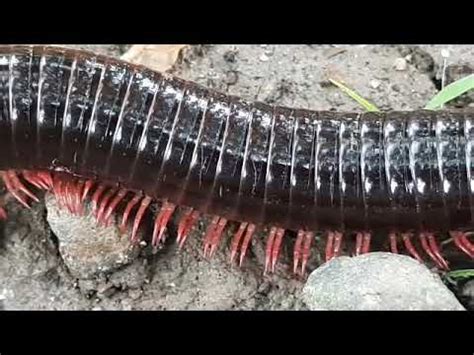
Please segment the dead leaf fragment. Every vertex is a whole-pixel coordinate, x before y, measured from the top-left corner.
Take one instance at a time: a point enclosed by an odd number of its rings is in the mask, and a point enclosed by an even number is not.
[[[153,70],[165,72],[171,69],[176,62],[181,52],[187,45],[133,45],[120,59],[136,64],[143,65]]]

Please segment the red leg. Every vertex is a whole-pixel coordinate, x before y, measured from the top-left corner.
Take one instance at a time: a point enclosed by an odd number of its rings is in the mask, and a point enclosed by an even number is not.
[[[306,268],[307,263],[309,259],[310,253],[311,244],[314,236],[312,232],[305,232],[305,237],[303,249],[303,254],[301,266],[301,276],[304,276]]]
[[[189,233],[192,229],[199,218],[200,214],[199,212],[195,210],[190,210],[192,211],[189,218],[186,222],[182,229],[181,234],[180,234],[178,229],[178,235],[179,249],[182,249],[188,237]]]
[[[239,226],[238,230],[235,234],[232,240],[231,244],[230,263],[232,264],[234,260],[238,250],[240,242],[247,228],[248,224],[247,222],[242,222]]]
[[[179,223],[178,221],[177,239],[178,246],[181,240],[183,235],[183,231],[185,230],[186,226],[190,219],[192,214],[193,210],[192,208],[188,208],[181,217]]]
[[[52,188],[53,184],[51,174],[47,172],[24,170],[22,172],[23,177],[30,183],[36,187],[43,190],[49,190]]]
[[[48,190],[49,188],[47,184],[42,180],[38,174],[32,171],[28,170],[23,170],[22,173],[24,179],[37,188],[41,190]]]
[[[120,226],[120,230],[121,230],[123,234],[126,230],[128,222],[129,217],[132,210],[139,202],[142,198],[142,196],[140,195],[135,195],[127,204],[123,214],[122,219]]]
[[[91,200],[92,204],[92,212],[96,217],[97,213],[98,205],[99,205],[101,197],[105,190],[106,190],[107,186],[100,184],[97,188],[92,196]]]
[[[2,207],[0,207],[0,220],[6,220],[7,218],[7,214],[4,208]]]
[[[340,255],[340,252],[342,240],[343,234],[339,232],[335,232],[334,247],[334,256],[336,256],[336,257]]]
[[[29,197],[35,201],[39,203],[39,199],[24,186],[19,179],[15,171],[7,171],[2,173],[2,177],[5,183],[7,189],[11,195],[15,198],[25,207],[29,209],[30,206],[26,197]]]
[[[105,225],[106,221],[104,217],[104,213],[110,201],[114,196],[117,192],[117,188],[112,188],[106,193],[100,202],[100,203],[97,210],[96,218],[98,222],[99,223]]]
[[[462,233],[460,238],[462,243],[463,243],[470,252],[471,254],[471,258],[474,257],[474,244],[473,244],[469,241],[468,236],[466,233]]]
[[[437,258],[436,258],[428,244],[427,237],[425,233],[421,233],[419,236],[423,250],[425,251],[436,265],[438,268],[442,268]]]
[[[454,231],[450,232],[450,234],[452,237],[456,246],[463,252],[469,256],[470,258],[474,258],[474,252],[471,252],[471,251],[462,238],[463,234],[462,232]]]
[[[74,185],[74,181],[73,181],[69,179],[67,181],[66,179],[65,192],[65,196],[66,206],[69,212],[69,213],[73,214],[73,197]]]
[[[72,199],[72,195],[74,188],[73,184],[75,183],[70,179],[68,177],[66,180],[65,178],[64,196],[65,204],[66,202],[66,207],[70,214],[73,214]]]
[[[270,267],[271,260],[272,256],[272,252],[276,233],[277,232],[277,228],[275,227],[271,227],[269,235],[267,239],[266,249],[265,256],[265,264],[264,275],[266,275]]]
[[[223,235],[223,233],[224,229],[227,224],[227,219],[221,217],[217,226],[214,235],[214,237],[211,244],[211,248],[209,253],[209,257],[212,257],[217,249],[218,246]]]
[[[81,200],[83,203],[91,190],[94,184],[95,183],[91,180],[87,180],[85,183],[84,188],[82,192]]]
[[[301,230],[299,230],[297,236],[297,237],[294,248],[293,257],[293,273],[297,275],[297,271],[302,253],[302,248],[303,240],[305,236],[305,231]]]
[[[245,236],[243,242],[241,246],[239,263],[239,267],[241,267],[245,258],[246,252],[251,239],[255,231],[256,226],[253,224],[249,224],[247,228]]]
[[[83,181],[78,181],[76,185],[74,187],[74,213],[77,215],[83,215],[83,206],[81,201],[81,197],[82,191],[84,185]]]
[[[416,250],[411,242],[411,235],[407,233],[403,233],[402,235],[402,239],[404,243],[405,247],[411,255],[413,257],[421,263],[423,263],[423,261],[419,254],[418,254]]]
[[[359,231],[356,235],[356,249],[355,254],[356,256],[360,255],[362,247],[363,238],[363,234],[360,232]]]
[[[59,206],[59,207],[64,208],[63,193],[63,181],[57,177],[55,175],[53,186],[53,192],[56,199],[56,201]]]
[[[24,196],[21,195],[16,189],[10,175],[8,171],[6,172],[2,171],[2,179],[3,179],[7,189],[11,195],[15,198],[25,207],[29,209],[30,209],[30,207],[27,201]]]
[[[42,181],[49,191],[53,186],[53,178],[50,172],[38,171],[37,174],[38,179]]]
[[[334,257],[334,237],[335,237],[333,232],[329,231],[326,245],[325,256],[325,260],[326,262],[330,260]]]
[[[366,232],[364,233],[363,234],[363,242],[362,249],[361,253],[364,254],[368,253],[370,250],[371,238],[371,234],[367,232]]]
[[[271,270],[272,273],[274,273],[275,267],[278,261],[281,245],[285,231],[286,230],[282,228],[278,228],[280,229],[277,229],[275,240],[272,251]]]
[[[12,171],[9,171],[13,187],[21,192],[22,192],[33,200],[37,202],[39,202],[39,198],[36,196],[26,187],[24,185],[19,178],[16,172]]]
[[[204,242],[204,257],[207,258],[208,256],[208,252],[210,251],[211,245],[212,239],[213,241],[215,231],[220,218],[219,216],[214,216],[210,224],[207,228],[205,235]]]
[[[175,205],[169,202],[165,202],[162,207],[158,215],[155,220],[152,242],[152,246],[155,247],[159,244],[163,237],[168,223],[175,209]]]
[[[121,189],[117,194],[110,204],[103,218],[107,226],[109,224],[111,215],[116,209],[119,203],[123,200],[127,193],[127,190],[123,189]]]
[[[390,249],[392,253],[398,254],[397,241],[397,235],[395,233],[391,232],[389,235],[390,243]]]
[[[135,217],[132,229],[131,239],[132,243],[136,241],[137,239],[138,231],[140,224],[141,221],[146,210],[149,206],[152,200],[149,196],[145,196],[142,201]]]
[[[430,248],[435,256],[439,262],[441,266],[441,269],[448,270],[449,270],[449,265],[447,261],[441,254],[440,250],[438,246],[435,238],[432,234],[428,234],[428,243]]]

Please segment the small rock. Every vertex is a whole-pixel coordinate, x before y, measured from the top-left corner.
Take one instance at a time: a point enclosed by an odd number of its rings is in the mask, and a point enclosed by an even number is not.
[[[108,276],[109,282],[115,286],[113,287],[120,289],[135,288],[139,288],[146,283],[147,277],[147,264],[146,259],[142,260],[138,259],[133,263],[126,267],[116,271],[112,274]]]
[[[97,291],[98,285],[96,280],[93,280],[81,279],[76,281],[77,288],[79,288],[84,295],[92,295],[96,293]]]
[[[267,62],[269,59],[269,58],[264,52],[259,58],[259,60],[263,62]]]
[[[224,53],[223,57],[225,61],[230,63],[234,63],[236,62],[236,58],[238,51],[236,48],[232,48]]]
[[[391,87],[393,91],[400,92],[400,86],[396,84],[393,84]]]
[[[380,86],[381,82],[378,80],[375,79],[370,81],[370,86],[375,89],[376,89]]]
[[[108,284],[104,284],[106,285],[102,285],[97,291],[99,296],[102,297],[109,298],[113,296],[118,290],[113,286],[115,285]]]
[[[310,309],[315,310],[464,310],[461,304],[443,283],[439,277],[417,261],[407,256],[389,253],[377,252],[354,257],[339,257],[323,265],[311,274],[303,290],[303,299]]]
[[[464,284],[461,290],[460,295],[465,301],[466,306],[467,304],[468,309],[474,310],[474,279],[471,279]]]
[[[142,296],[143,292],[141,289],[132,289],[134,290],[129,290],[128,295],[131,300],[137,300]]]
[[[405,71],[407,68],[407,62],[405,58],[397,58],[394,63],[394,66],[397,71]]]
[[[441,49],[441,56],[444,58],[449,58],[450,54],[450,51],[447,49]]]
[[[72,275],[77,278],[82,279],[92,278],[96,275],[110,272],[130,263],[138,256],[139,252],[138,248],[133,248],[130,243],[129,238],[121,236],[117,226],[113,225],[108,227],[99,226],[94,216],[90,213],[82,217],[75,216],[71,214],[65,209],[58,206],[54,197],[50,194],[46,197],[47,219],[49,224],[53,232],[57,237],[59,242],[59,250],[64,261]]]
[[[273,56],[275,49],[273,46],[269,48],[267,48],[265,49],[264,54],[268,56],[269,57]]]
[[[237,72],[233,70],[229,70],[231,71],[227,71],[226,74],[225,81],[227,85],[232,86],[230,85],[235,85],[238,81],[239,77]]]

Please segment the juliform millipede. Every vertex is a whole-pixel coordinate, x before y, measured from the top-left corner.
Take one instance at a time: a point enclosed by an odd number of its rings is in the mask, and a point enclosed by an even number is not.
[[[240,222],[231,242],[231,262],[239,255],[241,265],[255,229],[269,227],[266,249],[265,272],[274,271],[286,231],[295,231],[293,271],[304,275],[315,232],[324,232],[326,260],[339,255],[345,239],[355,238],[355,254],[367,253],[375,242],[396,253],[403,249],[422,262],[424,252],[440,270],[450,267],[441,249],[453,246],[474,259],[474,244],[469,240],[474,218],[474,113],[459,111],[427,111],[368,113],[321,112],[268,105],[222,94],[190,82],[118,60],[83,51],[43,46],[1,46],[0,52],[0,169],[7,190],[26,207],[36,198],[33,189],[52,190],[61,205],[72,213],[81,214],[86,200],[90,200],[94,214],[100,223],[110,224],[115,212],[120,212],[120,226],[125,230],[133,217],[131,240],[136,241],[144,215],[155,204],[161,205],[154,218],[152,246],[159,247],[169,221],[178,206],[186,208],[177,228],[178,243],[182,246],[189,232],[202,215],[213,215],[204,237],[204,254],[209,257],[214,253],[230,221]],[[0,208],[0,217],[6,218],[6,211]],[[442,245],[438,239],[451,239]]]

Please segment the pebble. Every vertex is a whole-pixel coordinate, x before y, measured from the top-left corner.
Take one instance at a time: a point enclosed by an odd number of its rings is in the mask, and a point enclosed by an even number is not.
[[[474,310],[474,279],[471,279],[464,284],[460,293],[461,297],[465,298],[467,305],[468,309]]]
[[[378,80],[375,79],[370,81],[370,86],[375,89],[377,89],[381,84],[382,83]]]
[[[441,49],[441,56],[444,58],[449,58],[450,54],[450,51],[447,49]]]
[[[407,62],[405,58],[397,58],[394,63],[394,66],[397,71],[405,71],[407,68]]]
[[[259,60],[263,62],[267,62],[269,59],[269,58],[264,52],[259,58]]]
[[[393,84],[391,87],[393,91],[400,92],[400,86],[396,84]]]
[[[227,85],[234,85],[238,82],[239,78],[237,71],[231,70],[229,71],[227,71],[226,74],[225,81]]]
[[[132,262],[139,255],[139,248],[133,248],[127,236],[121,236],[117,226],[113,224],[109,227],[99,226],[95,218],[90,212],[82,218],[71,214],[64,208],[59,207],[53,195],[48,194],[46,198],[47,220],[53,232],[58,239],[60,255],[67,266],[69,271],[75,278],[84,279],[92,278],[97,275],[111,272],[124,266]]]
[[[362,255],[357,257],[339,257],[321,266],[310,275],[303,290],[303,300],[311,310],[465,310],[451,291],[444,285],[438,275],[433,273],[421,263],[407,256],[382,252],[376,252]]]

